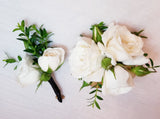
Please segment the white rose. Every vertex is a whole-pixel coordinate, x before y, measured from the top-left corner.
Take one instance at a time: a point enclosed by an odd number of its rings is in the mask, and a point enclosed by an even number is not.
[[[17,78],[19,83],[24,86],[35,83],[36,82],[39,80],[41,75],[39,71],[35,69],[35,66],[31,64],[33,64],[33,60],[32,60],[31,56],[27,55],[22,59],[23,60],[19,62],[17,69]]]
[[[42,70],[46,72],[50,68],[53,70],[51,71],[55,71],[58,67],[59,66],[64,62],[64,57],[65,53],[64,49],[60,48],[47,48],[44,52],[42,56],[40,58],[39,56],[38,63]]]
[[[104,71],[105,70],[101,69],[101,61],[103,57],[101,56],[101,52],[98,47],[92,39],[84,37],[82,37],[78,42],[76,45],[76,46],[71,53],[70,57],[69,58],[69,63],[71,68],[71,72],[74,77],[77,78],[84,78],[82,79],[88,82],[93,81],[101,81],[102,76]],[[95,78],[90,78],[93,77]]]
[[[104,32],[102,36],[102,40],[106,48],[106,51],[113,56],[116,61],[120,61],[127,65],[142,65],[148,62],[149,60],[145,57],[143,55],[144,53],[142,49],[143,46],[143,42],[141,38],[131,33],[130,32],[125,26],[116,25],[112,24],[110,24],[108,29]]]
[[[122,94],[129,92],[132,88],[133,84],[133,80],[132,77],[129,72],[128,72],[121,67],[119,66],[115,66],[115,70],[114,68],[115,73],[115,77],[114,77],[113,73],[109,70],[107,71],[106,69],[105,74],[103,79],[102,94],[106,95],[105,94],[117,95]],[[116,77],[116,79],[114,78]]]

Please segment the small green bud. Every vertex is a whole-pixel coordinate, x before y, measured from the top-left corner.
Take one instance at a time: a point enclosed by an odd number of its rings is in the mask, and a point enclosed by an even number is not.
[[[104,69],[109,70],[107,69],[111,68],[112,64],[111,63],[111,58],[109,58],[105,57],[101,62],[101,65]]]
[[[149,69],[142,66],[135,66],[137,67],[132,67],[131,70],[135,75],[140,76],[144,76],[150,73],[152,73],[148,70]]]

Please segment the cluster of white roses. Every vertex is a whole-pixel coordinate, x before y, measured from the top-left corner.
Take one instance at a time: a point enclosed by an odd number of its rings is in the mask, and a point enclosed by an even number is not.
[[[26,54],[25,56],[19,64],[18,63],[17,74],[18,82],[23,86],[24,86],[35,83],[36,82],[40,79],[41,75],[41,72],[38,70],[36,69],[38,68],[37,65],[33,65],[33,63],[32,56]],[[49,68],[53,70],[51,71],[55,71],[64,61],[64,57],[65,53],[64,49],[60,48],[47,48],[44,52],[42,56],[38,58],[38,64],[43,71],[46,72]]]
[[[105,95],[106,94],[110,94],[114,95],[123,94],[128,92],[132,89],[133,83],[133,78],[130,72],[126,70],[122,67],[117,65],[117,62],[121,62],[125,65],[141,65],[146,64],[149,60],[143,55],[144,53],[142,49],[143,45],[143,43],[142,38],[139,37],[131,33],[125,26],[116,25],[112,24],[110,24],[107,30],[103,33],[102,38],[103,44],[99,42],[96,44],[92,39],[84,37],[81,37],[76,46],[73,50],[70,56],[69,61],[71,68],[72,75],[76,78],[81,78],[85,81],[89,83],[90,82],[101,82],[103,77],[102,93]],[[102,67],[101,63],[104,58],[106,58],[106,57],[111,59],[111,63],[114,67],[115,77],[111,70],[106,70]]]

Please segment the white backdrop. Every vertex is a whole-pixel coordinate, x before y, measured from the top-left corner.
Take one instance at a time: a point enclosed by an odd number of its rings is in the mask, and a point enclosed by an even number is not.
[[[3,68],[4,62],[0,62],[0,114],[0,119],[160,119],[160,71],[158,68],[158,73],[149,75],[141,78],[135,78],[135,84],[134,89],[129,93],[124,95],[113,97],[115,96],[103,96],[104,100],[100,102],[101,110],[91,108],[86,106],[88,103],[86,99],[90,97],[89,92],[89,87],[79,92],[79,89],[81,85],[81,81],[73,78],[70,74],[68,61],[69,51],[73,48],[77,41],[77,37],[82,33],[91,33],[89,30],[91,24],[98,23],[103,21],[107,24],[111,22],[115,22],[127,25],[129,29],[136,30],[145,29],[144,34],[150,38],[144,40],[144,51],[148,52],[149,56],[153,58],[156,64],[160,64],[160,13],[159,0],[105,0],[0,0],[0,61],[5,57],[4,51],[8,52],[11,56],[16,56],[22,54],[23,46],[21,42],[16,40],[18,32],[12,34],[12,29],[15,28],[16,24],[23,19],[27,21],[30,24],[35,23],[39,25],[44,24],[45,28],[51,31],[55,34],[52,38],[55,45],[59,45],[65,47],[67,55],[64,65],[55,73],[56,79],[60,85],[65,96],[62,105],[55,98],[53,91],[48,83],[44,83],[35,94],[36,84],[28,87],[22,88],[16,81],[15,71],[13,71],[14,65],[7,66],[6,68]]]

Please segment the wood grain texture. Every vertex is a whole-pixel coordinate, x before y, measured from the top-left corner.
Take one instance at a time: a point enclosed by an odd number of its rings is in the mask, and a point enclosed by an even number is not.
[[[60,85],[65,98],[62,104],[58,103],[52,90],[48,83],[44,83],[35,94],[36,84],[31,86],[22,88],[16,81],[15,72],[12,70],[14,65],[7,66],[4,70],[3,66],[4,62],[0,62],[0,112],[0,119],[64,119],[136,119],[160,119],[160,69],[157,74],[153,74],[140,78],[135,78],[135,88],[129,93],[124,95],[113,97],[115,96],[104,96],[104,101],[100,103],[102,110],[93,109],[86,106],[88,104],[86,99],[90,97],[88,93],[90,89],[85,89],[79,92],[81,82],[71,76],[69,70],[68,58],[70,50],[73,48],[77,41],[77,37],[82,33],[90,33],[89,29],[91,24],[103,21],[107,24],[111,22],[115,22],[127,25],[129,29],[136,30],[145,29],[144,34],[150,38],[144,40],[144,50],[149,53],[149,56],[153,58],[156,64],[160,63],[160,35],[159,31],[160,23],[160,15],[159,13],[160,9],[158,0],[117,0],[119,1],[111,0],[82,0],[78,1],[74,0],[20,0],[0,0],[0,61],[4,58],[5,57],[4,50],[12,56],[22,55],[23,44],[15,39],[19,33],[12,33],[12,30],[18,22],[24,19],[30,24],[35,23],[39,25],[44,24],[45,28],[55,33],[55,34],[52,38],[55,45],[59,45],[65,48],[67,55],[64,65],[55,74],[56,80]]]

